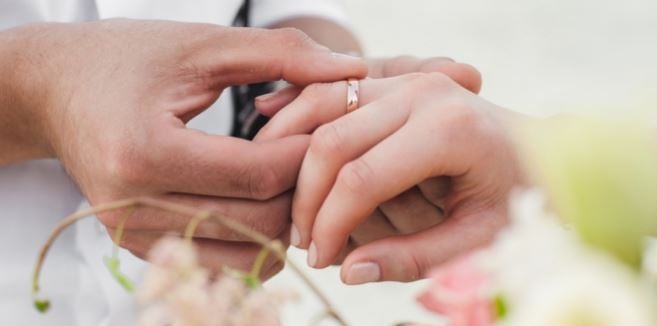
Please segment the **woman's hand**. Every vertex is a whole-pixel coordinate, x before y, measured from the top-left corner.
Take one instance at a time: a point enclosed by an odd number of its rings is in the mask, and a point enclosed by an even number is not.
[[[412,234],[426,229],[439,223],[444,217],[441,203],[449,180],[445,178],[435,178],[413,188],[383,203],[362,223],[350,235],[346,246],[333,263],[341,264],[343,260],[350,252],[359,247],[380,239],[396,235]],[[448,76],[464,87],[474,92],[478,92],[481,87],[481,75],[472,65],[456,62],[448,57],[440,57],[420,58],[407,55],[385,58],[370,58],[366,59],[369,69],[368,78],[387,78],[415,72],[441,72]],[[258,108],[270,116],[295,99],[300,93],[302,88],[292,86],[273,95],[256,98]],[[307,245],[301,246],[298,232],[292,232],[290,242],[299,247],[307,249]],[[277,137],[273,134],[269,135],[265,132],[258,135],[257,141],[270,140]]]
[[[388,280],[413,280],[422,276],[426,269],[455,255],[486,243],[505,222],[507,195],[513,185],[521,181],[521,175],[506,126],[514,118],[513,114],[486,101],[460,86],[442,73],[406,75],[387,79],[361,80],[360,109],[345,116],[346,82],[310,85],[293,102],[277,113],[258,137],[276,138],[294,134],[314,132],[300,172],[293,204],[293,226],[299,234],[301,247],[309,246],[309,264],[315,267],[324,267],[333,262],[345,244],[349,236],[378,206],[418,185],[419,191],[435,194],[427,198],[440,197],[446,216],[445,220],[426,230],[409,235],[393,236],[370,243],[355,250],[345,259],[342,269],[342,279],[348,283]]]

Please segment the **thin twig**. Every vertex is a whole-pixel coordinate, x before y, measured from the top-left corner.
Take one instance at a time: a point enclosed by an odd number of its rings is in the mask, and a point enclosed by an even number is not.
[[[331,316],[341,325],[348,325],[342,317],[334,308],[328,298],[310,278],[292,261],[288,259],[284,247],[280,241],[270,239],[265,235],[257,231],[253,230],[234,220],[211,211],[201,210],[183,205],[146,197],[141,197],[117,201],[92,207],[73,214],[62,220],[52,232],[40,250],[33,273],[32,288],[34,296],[39,290],[39,277],[46,256],[50,248],[59,235],[69,226],[81,219],[110,211],[129,208],[148,207],[193,218],[194,226],[185,230],[193,234],[199,222],[207,218],[212,218],[223,226],[249,238],[273,253],[282,261],[287,263],[293,271],[297,274],[324,306],[327,314]]]
[[[123,235],[125,231],[125,225],[128,219],[132,214],[136,207],[129,207],[120,219],[114,238],[114,243],[112,251],[112,258],[118,258],[119,246],[123,238]]]
[[[190,243],[192,242],[195,233],[200,223],[205,220],[212,215],[210,211],[202,211],[199,213],[193,218],[190,221],[187,225],[184,234],[184,239]]]
[[[106,212],[124,208],[133,207],[137,208],[139,205],[139,199],[126,199],[86,209],[75,213],[62,220],[51,233],[47,240],[41,248],[33,271],[32,288],[33,294],[39,291],[39,276],[46,256],[50,248],[54,242],[65,229],[79,220],[86,217]]]
[[[256,257],[253,266],[249,275],[254,278],[258,278],[259,279],[262,268],[268,256],[269,256],[270,250],[266,248],[262,248]]]

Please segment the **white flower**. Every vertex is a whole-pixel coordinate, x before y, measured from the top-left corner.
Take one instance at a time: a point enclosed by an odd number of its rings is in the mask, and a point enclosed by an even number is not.
[[[183,239],[174,237],[164,237],[156,243],[156,244],[149,253],[148,261],[157,266],[182,271],[198,268],[198,263],[196,251],[192,244]]]
[[[277,304],[272,299],[267,292],[262,289],[251,292],[243,303],[241,314],[241,320],[235,325],[252,326],[280,326],[280,318]]]
[[[192,245],[179,238],[167,237],[157,242],[149,254],[149,260],[152,264],[147,270],[142,283],[137,294],[138,301],[143,304],[159,300],[168,293],[184,278],[193,278],[206,280],[207,276],[199,267],[197,261],[196,253]]]
[[[147,306],[140,317],[138,325],[145,326],[171,325],[176,326],[276,326],[280,324],[279,307],[293,296],[288,292],[267,291],[263,288],[249,289],[243,280],[229,275],[223,275],[214,280],[208,271],[199,265],[195,249],[190,243],[178,238],[167,238],[158,242],[150,254],[152,264],[146,274],[139,292],[140,302]]]
[[[657,318],[655,314],[655,307],[649,293],[641,285],[636,277],[623,266],[607,257],[594,257],[585,257],[586,262],[571,267],[567,272],[556,275],[541,277],[536,280],[537,284],[524,297],[524,301],[518,302],[511,308],[512,312],[502,325],[511,326],[577,326],[581,325],[614,326],[630,325],[635,326],[652,326],[657,325]]]
[[[640,282],[641,278],[617,260],[584,244],[570,231],[560,224],[559,220],[546,212],[544,198],[540,192],[534,190],[514,194],[511,204],[511,225],[500,234],[496,242],[481,255],[485,267],[491,274],[495,295],[501,294],[508,304],[509,314],[500,324],[507,326],[577,326],[581,325],[614,326],[620,325],[645,326],[657,325],[654,306],[655,299]]]
[[[494,284],[503,290],[506,298],[512,305],[516,301],[523,301],[525,294],[532,291],[532,287],[545,277],[567,271],[571,265],[580,261],[582,254],[582,246],[575,237],[560,224],[556,218],[546,213],[544,197],[537,189],[523,192],[516,192],[512,197],[510,208],[511,225],[501,232],[493,245],[482,254],[482,263],[485,269],[490,271]]]

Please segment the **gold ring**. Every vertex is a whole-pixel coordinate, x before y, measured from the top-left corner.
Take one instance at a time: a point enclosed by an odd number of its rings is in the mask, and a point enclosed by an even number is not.
[[[359,108],[359,80],[354,78],[348,78],[347,81],[347,106],[346,113],[349,113]]]

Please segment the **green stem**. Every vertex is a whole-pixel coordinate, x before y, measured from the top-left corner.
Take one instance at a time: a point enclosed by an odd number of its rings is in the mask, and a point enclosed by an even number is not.
[[[139,199],[128,199],[101,205],[80,211],[65,218],[61,221],[51,233],[45,243],[41,248],[36,261],[32,277],[32,294],[36,308],[43,313],[48,310],[50,306],[50,302],[46,299],[40,299],[37,297],[40,289],[39,281],[42,268],[49,250],[55,241],[63,231],[76,222],[84,218],[98,214],[128,207],[135,207],[140,206]]]
[[[114,237],[114,242],[112,252],[112,257],[118,260],[119,246],[120,242],[122,241],[125,230],[125,225],[128,219],[132,214],[134,210],[134,207],[128,207],[125,212],[120,219]]]
[[[52,232],[40,251],[33,271],[32,284],[32,290],[35,301],[35,305],[41,311],[45,311],[49,306],[49,301],[36,298],[39,290],[39,279],[42,267],[48,252],[54,242],[67,227],[84,218],[111,211],[128,208],[148,207],[192,218],[200,216],[205,212],[183,205],[146,197],[141,197],[117,201],[92,207],[73,214],[63,219]],[[341,325],[347,325],[346,321],[337,312],[333,307],[328,298],[310,278],[292,261],[287,258],[285,248],[279,240],[270,240],[267,236],[223,215],[208,211],[208,216],[223,226],[247,237],[273,253],[277,258],[286,263],[293,271],[324,305],[326,314],[330,316]]]
[[[125,225],[128,219],[132,214],[135,208],[133,207],[128,207],[120,219],[114,237],[114,242],[112,250],[112,256],[109,258],[105,257],[105,264],[111,274],[115,279],[126,291],[131,292],[134,290],[134,284],[120,269],[119,250],[119,246],[123,238],[125,231]]]
[[[250,273],[251,276],[259,279],[260,274],[262,270],[262,268],[269,254],[270,250],[264,247],[260,250],[260,251],[256,257],[254,264]]]
[[[193,240],[193,237],[200,223],[205,220],[211,216],[211,212],[209,211],[201,211],[201,212],[191,219],[189,223],[187,224],[184,235],[184,238],[191,244]]]

